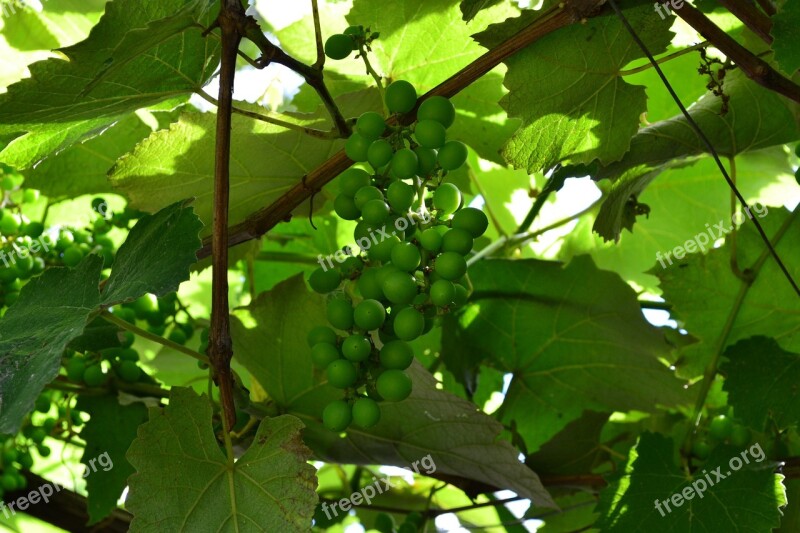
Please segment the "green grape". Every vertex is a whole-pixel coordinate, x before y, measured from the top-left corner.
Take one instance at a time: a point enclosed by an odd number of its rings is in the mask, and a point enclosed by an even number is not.
[[[26,257],[18,256],[16,259],[16,263],[14,266],[17,272],[19,279],[28,279],[31,275],[34,265],[34,258],[29,255],[24,256]]]
[[[456,228],[448,231],[443,235],[442,242],[442,251],[447,252],[454,252],[464,256],[472,250],[474,244],[474,240],[471,234],[465,230]]]
[[[356,126],[357,132],[366,138],[374,141],[380,137],[384,132],[386,128],[386,124],[382,116],[375,112],[369,111],[364,113],[357,119]]]
[[[703,440],[698,440],[693,443],[692,450],[692,454],[699,459],[704,460],[708,458],[711,452],[711,448],[707,442]]]
[[[350,405],[346,402],[342,400],[336,400],[327,405],[323,411],[322,416],[323,425],[328,429],[332,431],[340,432],[346,429],[350,424],[352,420],[352,413]]]
[[[357,133],[353,133],[348,139],[345,144],[345,153],[350,159],[356,162],[362,162],[367,161],[367,157],[368,151],[371,141]]]
[[[339,178],[339,184],[340,192],[346,196],[353,197],[360,188],[369,185],[371,181],[370,175],[362,169],[356,168],[350,168],[341,174]]]
[[[342,353],[346,359],[355,362],[360,362],[366,360],[369,356],[372,350],[372,346],[368,338],[362,335],[352,335],[345,339],[342,345]]]
[[[418,512],[415,511],[407,514],[404,524],[410,524],[416,527],[421,527],[423,523],[423,516]]]
[[[367,160],[372,167],[376,169],[382,168],[391,161],[394,153],[392,146],[386,139],[378,139],[371,143],[367,155]]]
[[[737,447],[741,448],[746,446],[750,444],[751,438],[751,432],[747,427],[737,424],[733,427],[730,438],[731,444]]]
[[[416,192],[413,186],[410,185],[398,180],[391,183],[387,189],[386,194],[387,199],[392,209],[399,213],[406,213],[410,208],[412,206],[416,196]]]
[[[466,145],[459,141],[447,141],[444,145],[438,152],[437,160],[443,169],[452,171],[461,167],[466,161],[468,153]]]
[[[98,211],[102,208],[107,205],[107,203],[105,199],[101,197],[96,197],[92,199],[91,204],[92,208],[94,211]]]
[[[443,279],[451,281],[459,279],[466,273],[467,269],[466,261],[461,255],[454,252],[444,252],[437,257],[434,266],[435,272]]]
[[[354,196],[355,205],[359,209],[363,209],[363,207],[368,201],[377,199],[380,200],[384,199],[383,193],[377,187],[371,186],[366,186],[359,189]]]
[[[118,358],[121,361],[127,361],[138,362],[140,359],[139,353],[135,350],[129,347],[125,348],[122,348],[119,353]]]
[[[41,394],[43,395],[38,396],[35,402],[35,408],[34,406],[35,411],[42,413],[49,413],[51,406],[51,400],[47,395]]]
[[[350,361],[343,359],[339,359],[330,363],[326,369],[326,374],[328,379],[328,383],[335,388],[344,389],[354,385],[357,379],[357,371],[354,365]]]
[[[30,204],[38,200],[40,193],[38,190],[32,189],[24,189],[22,197],[22,203],[26,203]]]
[[[454,214],[451,224],[452,228],[463,229],[467,231],[476,239],[485,233],[489,224],[488,219],[484,213],[479,209],[467,207]]]
[[[29,222],[23,227],[22,232],[23,234],[31,237],[32,238],[37,238],[41,236],[44,232],[44,225],[40,222]]]
[[[363,397],[358,399],[353,403],[352,411],[353,423],[358,426],[364,429],[370,428],[378,423],[381,417],[381,412],[378,403],[372,399]]]
[[[398,271],[392,273],[386,277],[381,285],[383,294],[392,304],[406,305],[411,303],[418,293],[417,284],[414,277],[405,272]]]
[[[438,122],[447,129],[454,123],[456,113],[455,108],[451,102],[446,98],[442,96],[433,96],[421,102],[417,115],[418,121],[429,120],[433,120]]]
[[[76,266],[82,261],[83,257],[83,252],[78,246],[72,245],[67,248],[63,253],[63,259],[64,265],[71,268]]]
[[[166,330],[166,324],[151,324],[147,326],[147,331],[155,335],[159,336],[163,336]]]
[[[398,80],[393,82],[386,88],[385,95],[385,103],[390,112],[395,113],[407,113],[416,105],[417,95],[415,88],[408,82],[404,80]]]
[[[104,384],[106,380],[106,375],[99,364],[92,364],[94,365],[87,366],[82,377],[84,383],[89,387],[98,387]]]
[[[16,477],[8,473],[4,473],[0,478],[0,487],[5,491],[11,492],[17,490],[17,481]]]
[[[18,271],[14,268],[0,268],[0,283],[6,285],[10,284],[14,282],[18,279]]]
[[[171,292],[157,299],[156,303],[158,310],[166,315],[171,315],[175,313],[177,308],[178,298],[176,292]]]
[[[177,322],[176,320],[175,325],[183,331],[187,339],[191,339],[194,334],[194,327],[192,324],[184,322]]]
[[[314,365],[322,369],[326,369],[329,364],[341,358],[338,348],[333,344],[326,342],[319,342],[314,345],[311,350],[311,358]]]
[[[407,374],[401,370],[389,369],[380,374],[376,381],[376,387],[378,392],[382,398],[388,401],[393,402],[401,401],[405,399],[410,395],[412,388],[412,384],[411,380]]]
[[[420,234],[419,239],[420,245],[426,250],[435,253],[441,249],[443,238],[442,234],[436,228],[430,228],[425,230]]]
[[[463,287],[462,285],[456,284],[455,287],[456,292],[454,300],[454,307],[460,307],[466,304],[469,295],[467,288]]]
[[[446,136],[446,131],[444,126],[438,122],[433,120],[420,120],[415,127],[414,134],[416,139],[420,146],[431,149],[436,149],[440,148],[445,144]]]
[[[400,310],[394,318],[394,332],[398,339],[406,341],[411,341],[417,338],[421,335],[424,328],[424,318],[422,314],[413,307],[407,307]]]
[[[713,418],[709,426],[709,435],[720,441],[726,440],[730,436],[733,429],[733,422],[727,417],[723,415],[720,415]]]
[[[72,245],[75,241],[74,235],[71,231],[65,230],[61,230],[57,239],[55,247],[60,252],[62,252]]]
[[[27,451],[22,453],[19,457],[18,461],[23,470],[30,470],[34,463],[33,456]]]
[[[450,305],[454,301],[456,294],[456,290],[455,285],[451,282],[443,279],[435,282],[431,285],[430,292],[431,301],[436,305],[440,307],[445,307]]]
[[[377,244],[371,247],[368,252],[370,259],[378,261],[385,262],[390,260],[393,249],[401,243],[400,239],[395,235],[390,235],[390,237],[381,241]]]
[[[83,358],[80,358],[76,356],[68,360],[65,366],[67,376],[70,381],[75,382],[81,382],[83,379],[83,374],[86,369],[86,365]]]
[[[338,338],[334,330],[326,326],[316,326],[307,334],[307,342],[310,348],[318,343],[325,342],[332,344],[336,344]]]
[[[168,336],[168,340],[180,345],[184,345],[186,342],[188,340],[184,331],[178,328],[173,328]]]
[[[418,158],[417,174],[421,176],[429,176],[435,168],[437,164],[437,153],[435,150],[422,147],[423,146],[419,146],[414,149],[414,151]]]
[[[414,354],[412,348],[408,343],[401,340],[393,340],[384,344],[380,351],[380,361],[382,366],[387,369],[394,369],[403,370],[409,367],[413,361]]]
[[[414,245],[408,242],[404,242],[396,245],[391,252],[391,262],[401,270],[410,272],[418,268],[421,262],[421,255],[418,248]]]
[[[113,310],[113,314],[119,318],[129,323],[134,324],[136,320],[136,314],[132,309],[124,307],[118,307]]]
[[[360,257],[354,257],[350,256],[344,261],[339,268],[344,278],[350,279],[363,269],[364,263]]]
[[[111,227],[105,219],[100,218],[93,221],[93,232],[97,235],[102,235],[108,233],[111,229]]]
[[[390,213],[390,207],[383,199],[374,199],[366,202],[361,211],[362,219],[374,227],[382,225],[388,217]]]
[[[164,326],[167,318],[165,314],[159,311],[155,311],[148,314],[146,318],[147,321],[150,326],[158,327],[159,326]]]
[[[330,58],[336,60],[341,60],[347,58],[354,50],[354,42],[351,36],[340,34],[334,34],[327,39],[324,46],[324,53]]]
[[[2,450],[2,463],[5,465],[9,465],[17,460],[19,456],[18,450],[14,448],[7,448]]]
[[[15,215],[8,211],[4,211],[1,219],[0,220],[0,234],[7,235],[16,235],[20,227],[20,221]]]
[[[438,211],[440,215],[449,215],[456,212],[461,203],[462,199],[461,194],[457,186],[451,183],[444,183],[436,189],[433,195],[433,205]]]
[[[122,361],[116,369],[116,372],[122,381],[129,383],[135,383],[139,381],[142,375],[142,370],[135,362],[126,360],[127,361]]]
[[[360,242],[365,239],[367,242],[371,242],[370,239],[370,232],[372,229],[370,225],[364,220],[358,222],[354,230],[353,235],[356,242]]]
[[[394,264],[388,263],[382,267],[377,270],[377,280],[381,288],[385,281],[392,273],[401,271]]]
[[[360,328],[367,331],[377,329],[384,323],[386,316],[386,312],[384,307],[378,300],[364,300],[356,306],[354,313],[354,323]]]
[[[378,530],[381,533],[395,533],[395,529],[396,525],[392,516],[386,513],[379,513],[375,518],[374,529]]]
[[[31,440],[36,444],[41,444],[47,436],[47,432],[43,428],[39,427],[34,429],[31,434]]]
[[[353,327],[354,313],[353,307],[350,302],[343,299],[333,299],[328,302],[326,312],[328,321],[336,328],[342,330],[347,330]]]
[[[361,212],[358,207],[357,207],[353,198],[344,194],[338,194],[334,200],[334,210],[337,215],[344,220],[356,220],[361,216]]]
[[[46,264],[44,260],[40,257],[36,257],[34,260],[34,264],[31,270],[31,274],[35,276],[43,272],[46,268]]]
[[[37,445],[36,447],[37,451],[41,457],[45,458],[50,456],[52,452],[52,451],[49,446],[43,445]]]
[[[133,345],[135,341],[135,337],[133,333],[129,331],[122,332],[123,337],[121,343],[123,348],[129,348]]]
[[[391,163],[391,169],[398,178],[403,179],[408,179],[414,177],[416,174],[418,166],[418,161],[416,153],[410,149],[406,148],[402,148],[393,155]]]
[[[346,28],[343,33],[346,35],[357,36],[363,35],[364,31],[363,26],[357,25],[359,26],[351,25]]]
[[[339,271],[335,269],[324,269],[321,267],[314,270],[309,277],[309,284],[314,291],[321,294],[325,294],[337,289],[341,282],[341,275]]]
[[[382,286],[378,280],[378,270],[370,268],[365,270],[359,278],[357,285],[358,290],[361,296],[365,299],[369,299],[380,300],[385,296],[382,290]]]

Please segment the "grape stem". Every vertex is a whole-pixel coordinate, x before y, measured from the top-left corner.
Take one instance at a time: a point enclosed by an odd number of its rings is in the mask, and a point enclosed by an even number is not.
[[[383,83],[383,79],[372,66],[368,57],[368,53],[364,44],[359,44],[359,54],[365,65],[367,72],[376,82],[377,90],[378,90],[383,107],[384,112],[384,116],[389,116],[389,111],[385,101],[385,89]]]

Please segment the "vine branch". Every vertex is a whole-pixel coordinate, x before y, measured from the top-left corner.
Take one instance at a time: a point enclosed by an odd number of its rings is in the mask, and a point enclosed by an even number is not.
[[[754,4],[740,0],[719,0],[719,3],[745,24],[745,25],[767,44],[771,44],[774,38],[769,34],[772,27],[772,20],[756,8]]]

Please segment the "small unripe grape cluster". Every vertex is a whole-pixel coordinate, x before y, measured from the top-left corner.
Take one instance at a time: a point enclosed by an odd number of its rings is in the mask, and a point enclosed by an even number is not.
[[[447,139],[447,129],[455,122],[455,107],[444,97],[431,97],[420,104],[416,122],[410,126],[391,126],[379,113],[367,112],[358,117],[354,134],[347,140],[345,151],[353,161],[370,163],[371,171],[351,167],[339,177],[340,192],[334,202],[334,210],[342,219],[358,221],[353,235],[361,250],[356,254],[346,247],[347,256],[336,268],[330,260],[310,275],[309,283],[314,291],[327,295],[327,319],[332,327],[316,327],[308,337],[313,364],[325,371],[329,385],[345,390],[345,397],[328,405],[322,413],[324,425],[334,431],[342,431],[352,423],[366,429],[380,421],[379,401],[402,401],[410,395],[413,383],[405,371],[415,358],[410,342],[431,330],[437,318],[467,302],[466,256],[472,252],[474,241],[488,229],[488,219],[481,210],[464,206],[461,192],[456,185],[444,181],[448,172],[460,168],[468,158],[465,144]],[[400,80],[389,85],[385,92],[386,108],[393,114],[407,113],[417,105],[417,92],[410,83]]]
[[[371,42],[379,37],[379,33],[370,31],[370,29],[362,26],[350,26],[341,34],[335,34],[330,36],[326,41],[324,45],[324,51],[327,57],[336,60],[341,60],[346,58],[355,51],[366,50],[370,50],[370,46]]]
[[[752,439],[752,433],[747,427],[737,422],[730,415],[733,413],[729,412],[726,414],[720,414],[713,417],[709,420],[707,426],[701,429],[701,434],[694,440],[692,448],[692,455],[700,460],[704,460],[708,458],[713,448],[722,443],[727,443],[738,448],[743,448],[749,445]]]

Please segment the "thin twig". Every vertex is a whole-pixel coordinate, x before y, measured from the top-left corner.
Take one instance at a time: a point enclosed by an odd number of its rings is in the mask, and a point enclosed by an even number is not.
[[[168,339],[142,329],[137,326],[126,321],[108,311],[102,311],[101,316],[106,320],[136,335],[174,350],[189,356],[202,362],[208,364],[209,360],[207,357],[184,346],[176,343]]]
[[[655,62],[658,64],[662,64],[692,52],[693,51],[708,47],[709,45],[709,41],[704,41],[702,42],[667,55],[660,58]],[[620,71],[619,76],[627,76],[648,70],[653,67],[652,63],[648,62],[640,66],[632,69]]]
[[[727,9],[767,44],[771,44],[774,38],[769,34],[772,27],[772,22],[769,17],[765,15],[760,11],[751,3],[747,1],[737,0],[718,0],[721,5]]]
[[[325,62],[325,56],[321,28],[318,4],[318,0],[311,0],[313,21],[314,23],[317,57],[316,62],[311,66],[318,70],[322,70]]]

